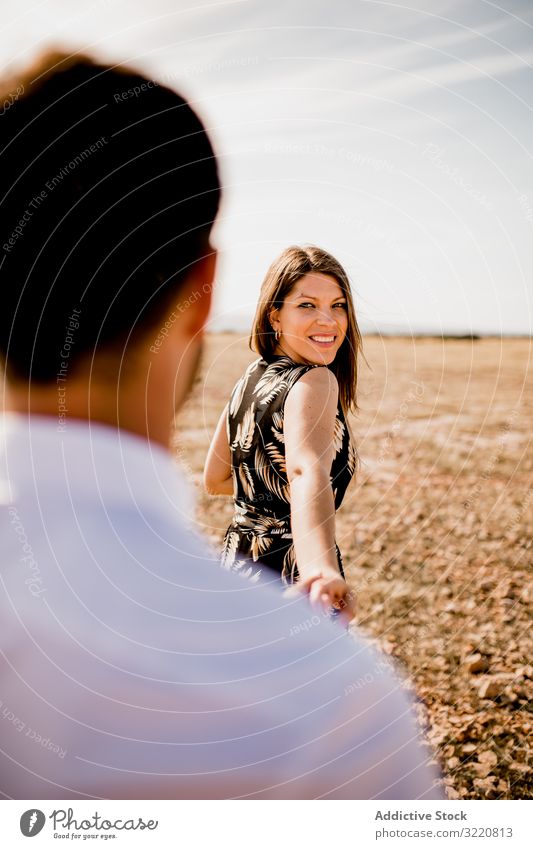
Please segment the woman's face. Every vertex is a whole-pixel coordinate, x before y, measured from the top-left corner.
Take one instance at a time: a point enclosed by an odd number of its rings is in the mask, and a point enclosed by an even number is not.
[[[331,276],[316,272],[311,272],[300,278],[286,297],[281,308],[273,311],[270,316],[273,329],[281,332],[275,350],[275,354],[287,355],[297,362],[327,365],[332,363],[345,338],[348,326],[347,301],[339,283]]]

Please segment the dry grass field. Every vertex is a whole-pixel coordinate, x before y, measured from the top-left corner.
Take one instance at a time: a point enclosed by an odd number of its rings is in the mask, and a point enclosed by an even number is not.
[[[367,337],[364,344],[368,365],[361,364],[359,414],[351,421],[362,465],[337,516],[337,540],[343,553],[347,577],[358,596],[358,626],[407,671],[420,701],[420,712],[442,768],[449,798],[531,798],[533,774],[528,749],[533,681],[531,610],[531,568],[533,564],[533,344],[527,339],[442,340]],[[229,498],[204,496],[201,487],[202,467],[211,434],[232,387],[248,362],[255,358],[242,336],[224,334],[208,336],[201,375],[179,421],[177,448],[182,462],[198,488],[198,525],[218,547],[232,512]]]

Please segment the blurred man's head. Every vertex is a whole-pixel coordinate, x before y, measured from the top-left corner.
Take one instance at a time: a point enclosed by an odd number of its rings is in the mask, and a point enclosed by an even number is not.
[[[144,372],[149,358],[155,369],[174,370],[177,402],[181,401],[199,356],[201,332],[209,308],[215,253],[208,241],[221,196],[214,151],[198,116],[179,94],[130,70],[101,65],[84,56],[49,53],[25,72],[17,75],[3,93],[2,102],[9,104],[0,120],[0,352],[9,384],[19,392],[30,387],[36,395],[66,375],[73,393],[79,376],[92,374],[92,381]]]

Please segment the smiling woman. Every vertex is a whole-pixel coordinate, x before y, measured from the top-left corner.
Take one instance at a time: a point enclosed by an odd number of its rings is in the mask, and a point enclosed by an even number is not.
[[[297,584],[326,609],[343,607],[345,618],[351,618],[354,609],[344,577],[341,554],[335,541],[335,513],[356,470],[356,452],[347,421],[348,410],[356,408],[357,360],[361,344],[348,278],[343,268],[331,255],[316,247],[289,247],[270,267],[264,281],[250,339],[250,347],[260,354],[238,381],[221,416],[205,463],[204,482],[209,493],[233,495],[236,510],[223,542],[223,565],[259,579],[262,565],[278,571],[284,584]]]
[[[323,353],[321,364],[329,365],[334,359],[346,336],[348,322],[346,297],[339,285],[333,277],[319,273],[307,273],[286,297],[281,307],[272,311],[269,316],[271,324],[277,335],[278,349],[283,351],[297,362],[313,361],[317,352]],[[283,344],[280,343],[283,334]]]

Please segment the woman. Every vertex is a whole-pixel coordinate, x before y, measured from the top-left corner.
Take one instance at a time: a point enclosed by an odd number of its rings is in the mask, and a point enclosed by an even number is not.
[[[261,564],[276,570],[285,584],[297,583],[298,589],[309,592],[311,600],[327,608],[342,608],[346,619],[354,616],[353,604],[344,577],[341,555],[335,541],[335,514],[356,468],[356,452],[346,419],[349,409],[356,409],[357,357],[362,346],[347,275],[341,265],[329,254],[319,248],[308,246],[287,248],[271,266],[264,280],[250,338],[250,348],[260,354],[237,383],[218,423],[205,464],[204,483],[208,493],[233,495],[236,511],[224,538],[223,565],[259,577]]]

